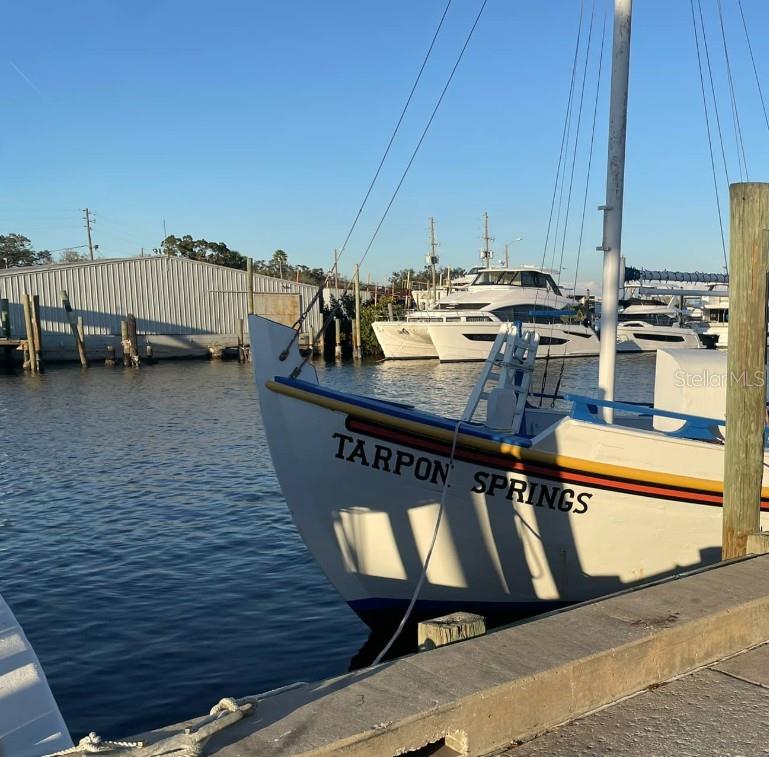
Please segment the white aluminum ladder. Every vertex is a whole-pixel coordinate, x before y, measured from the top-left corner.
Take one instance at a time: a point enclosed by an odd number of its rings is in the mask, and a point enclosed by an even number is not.
[[[506,390],[514,394],[514,409],[509,429],[514,435],[520,431],[529,390],[539,341],[538,335],[534,332],[522,333],[520,323],[506,323],[501,327],[470,396],[462,417],[463,422],[471,422],[481,401],[487,401],[495,389]],[[496,387],[489,384],[496,381]],[[489,420],[487,407],[487,426]]]

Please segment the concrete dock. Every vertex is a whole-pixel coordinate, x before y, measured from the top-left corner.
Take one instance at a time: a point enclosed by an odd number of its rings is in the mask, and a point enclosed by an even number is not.
[[[204,753],[222,756],[345,755],[384,757],[412,753],[421,755],[556,754],[769,754],[769,651],[764,644],[769,641],[769,555],[719,565],[676,579],[619,594],[496,631],[485,636],[411,656],[329,680],[301,686],[257,701],[253,713],[210,740]],[[179,732],[192,721],[150,735],[150,742]],[[212,700],[227,692],[212,692]]]
[[[674,753],[677,757],[699,756],[741,756],[769,754],[769,644],[765,644],[693,673],[646,691],[565,725],[519,746],[499,753],[508,757],[567,757],[590,754],[610,754],[616,757],[666,757]]]

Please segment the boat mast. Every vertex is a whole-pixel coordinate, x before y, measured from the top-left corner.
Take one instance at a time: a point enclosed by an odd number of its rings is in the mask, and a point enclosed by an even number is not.
[[[435,235],[435,221],[434,217],[430,217],[429,221],[430,225],[430,252],[427,257],[428,262],[431,266],[432,280],[432,297],[433,305],[437,304],[436,270],[436,266],[439,260],[438,258],[437,251],[438,244]]]
[[[493,241],[489,234],[488,219],[488,213],[484,211],[484,248],[480,256],[486,260],[486,268],[491,268],[491,261],[493,254],[490,247],[491,240]]]
[[[620,281],[622,216],[623,207],[625,156],[631,28],[632,0],[615,0],[608,148],[606,203],[600,208],[604,213],[602,246],[598,249],[604,251],[600,340],[599,386],[603,400],[613,400],[615,391],[615,369],[618,301]],[[608,408],[605,415],[609,423],[612,419],[613,412]]]

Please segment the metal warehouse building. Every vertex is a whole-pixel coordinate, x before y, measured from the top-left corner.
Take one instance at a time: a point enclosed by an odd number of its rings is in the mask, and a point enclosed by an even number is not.
[[[157,256],[139,258],[86,261],[0,270],[0,299],[8,299],[12,338],[23,338],[25,334],[22,294],[39,295],[44,355],[46,359],[61,360],[76,359],[75,345],[59,292],[67,291],[74,312],[82,317],[87,350],[95,356],[103,354],[110,345],[120,351],[121,322],[130,313],[136,317],[141,351],[151,344],[155,357],[189,356],[206,354],[210,346],[228,347],[236,344],[237,323],[247,312],[247,272],[180,257]],[[317,287],[254,274],[255,312],[290,325],[318,292]],[[322,321],[320,305],[316,301],[303,326],[303,331],[313,338],[320,330]]]

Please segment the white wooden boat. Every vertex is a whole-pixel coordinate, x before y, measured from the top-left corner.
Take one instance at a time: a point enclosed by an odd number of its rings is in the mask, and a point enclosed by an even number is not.
[[[504,324],[462,419],[445,418],[412,407],[323,388],[312,366],[298,354],[295,331],[254,315],[249,318],[255,377],[265,431],[280,484],[301,535],[321,568],[351,607],[373,625],[395,612],[398,618],[414,600],[417,615],[461,609],[492,613],[531,612],[595,597],[656,578],[668,576],[720,559],[724,460],[724,397],[702,379],[721,355],[704,349],[659,351],[654,408],[614,402],[614,392],[631,0],[616,0],[606,203],[604,209],[602,332],[598,399],[572,396],[569,411],[539,410],[525,405],[535,349],[511,324]],[[760,524],[769,529],[769,456],[765,452]],[[487,412],[476,412],[485,397]],[[708,408],[700,416],[688,408]]]
[[[500,430],[496,422],[459,423],[453,467],[448,466],[457,421],[386,401],[346,394],[320,386],[313,367],[306,363],[294,378],[291,373],[303,360],[294,346],[284,361],[278,359],[293,336],[289,328],[253,315],[249,319],[252,344],[261,345],[254,369],[266,434],[281,486],[299,531],[321,568],[351,607],[373,626],[408,606],[429,547],[446,480],[451,470],[444,515],[416,611],[428,614],[462,608],[487,613],[525,612],[583,600],[720,559],[723,446],[718,430],[724,420],[574,397],[570,413],[527,409],[519,432]],[[607,425],[597,411],[606,404],[629,415]],[[676,360],[713,352],[676,350]],[[769,510],[769,477],[765,476],[762,507]],[[673,431],[657,431],[654,420],[675,423]],[[678,362],[680,370],[696,375],[698,364]],[[762,524],[769,529],[769,514],[763,513]]]

